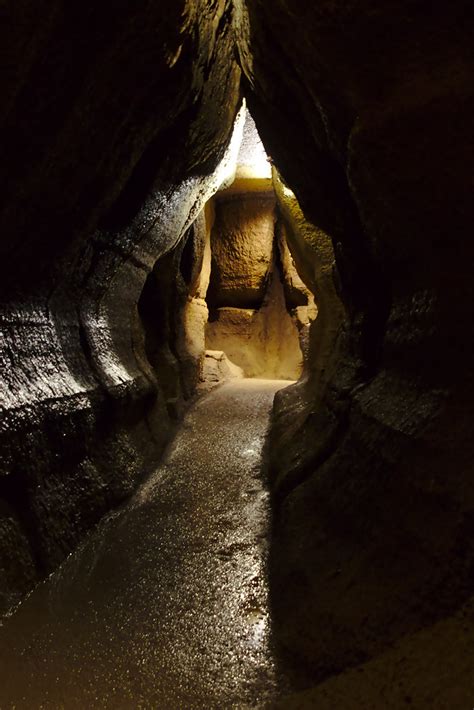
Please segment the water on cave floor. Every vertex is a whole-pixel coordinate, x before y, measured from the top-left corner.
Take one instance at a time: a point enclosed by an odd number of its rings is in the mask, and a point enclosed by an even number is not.
[[[55,574],[37,588],[0,630],[0,666],[2,670],[0,708],[208,708],[251,707],[267,704],[278,695],[281,682],[272,648],[266,565],[270,519],[268,495],[262,477],[262,452],[273,396],[286,382],[259,380],[240,380],[227,383],[201,398],[188,413],[161,466],[126,506],[107,517]]]

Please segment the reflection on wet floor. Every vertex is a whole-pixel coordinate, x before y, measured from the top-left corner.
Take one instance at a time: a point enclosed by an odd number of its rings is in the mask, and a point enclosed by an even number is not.
[[[270,701],[278,692],[274,658],[271,650],[265,562],[268,542],[269,514],[268,494],[261,477],[261,455],[274,393],[287,383],[261,380],[241,380],[223,385],[205,396],[190,410],[162,465],[126,507],[110,515],[78,550],[46,582],[39,586],[0,630],[0,708],[207,708],[250,707]]]

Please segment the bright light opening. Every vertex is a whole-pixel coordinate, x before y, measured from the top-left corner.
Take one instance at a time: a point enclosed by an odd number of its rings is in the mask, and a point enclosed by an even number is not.
[[[266,179],[270,180],[272,176],[271,164],[259,135],[254,121],[247,109],[244,127],[242,141],[237,161],[237,166],[236,179]]]

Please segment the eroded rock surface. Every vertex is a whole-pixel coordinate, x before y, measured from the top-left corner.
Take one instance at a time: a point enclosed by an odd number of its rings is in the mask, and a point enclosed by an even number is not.
[[[206,326],[206,344],[209,349],[224,350],[230,360],[242,369],[247,377],[296,380],[302,372],[304,343],[306,339],[303,331],[315,313],[307,308],[311,296],[298,276],[286,244],[285,236],[277,228],[277,214],[275,192],[270,189],[262,190],[260,178],[246,178],[243,185],[239,172],[242,167],[238,164],[236,181],[230,187],[215,197],[215,215],[211,237],[211,272],[208,292],[206,297],[209,307],[209,321]],[[295,302],[306,305],[306,311],[298,310]],[[250,162],[245,153],[238,158]],[[254,127],[252,137],[259,140]]]
[[[27,1],[3,3],[1,37],[5,71],[2,83],[0,189],[1,396],[0,443],[0,608],[6,608],[64,558],[102,514],[127,496],[169,437],[174,417],[199,371],[202,331],[181,330],[173,352],[170,346],[172,314],[178,309],[185,324],[190,311],[205,307],[195,275],[181,240],[221,180],[214,172],[224,156],[241,96],[234,39],[245,76],[244,89],[264,143],[301,210],[275,181],[285,234],[300,276],[316,297],[319,315],[309,337],[309,363],[302,382],[279,398],[273,435],[275,509],[272,579],[276,634],[285,649],[318,680],[384,652],[389,644],[414,636],[456,610],[471,593],[474,560],[473,413],[473,265],[472,136],[474,45],[471,1],[457,0],[447,4],[361,0],[290,0],[182,1],[133,5],[49,2],[43,9]],[[273,259],[267,249],[249,290],[236,280],[220,307],[253,308],[262,302]],[[152,309],[136,310],[144,287],[166,264],[172,269],[163,282],[151,282],[149,306],[158,295],[167,303],[158,343],[151,338]]]
[[[226,380],[235,379],[242,379],[244,376],[243,370],[232,362],[223,351],[211,350],[206,350],[204,355],[203,378],[203,387],[214,384],[218,384]]]
[[[273,555],[273,595],[282,644],[320,678],[373,655],[401,636],[412,633],[457,607],[470,593],[474,555],[471,527],[474,512],[472,415],[473,389],[472,351],[473,345],[472,241],[468,235],[473,220],[472,181],[473,41],[472,8],[463,0],[445,6],[422,3],[278,1],[250,0],[238,3],[241,59],[246,73],[249,104],[265,144],[288,185],[293,189],[307,218],[332,238],[336,260],[338,289],[345,307],[345,325],[333,356],[321,365],[317,406],[297,432],[292,427],[293,408],[283,417],[291,431],[295,474],[278,507]],[[312,399],[311,389],[301,387],[298,407]]]
[[[273,266],[264,302],[259,309],[230,308],[219,308],[206,326],[206,343],[208,347],[221,347],[231,361],[242,369],[246,377],[294,380],[298,378],[302,370],[303,358],[295,322],[287,310],[279,271]]]
[[[216,216],[211,237],[212,261],[210,282],[207,297],[210,308],[228,307],[243,308],[259,308],[263,303],[273,259],[275,216],[275,199],[272,192],[252,192],[247,194],[240,193],[220,196],[216,201]]]
[[[166,372],[156,374],[146,357],[144,335],[136,309],[143,286],[158,257],[173,248],[223,179],[226,171],[215,172],[225,155],[240,98],[239,79],[230,27],[230,2],[209,3],[184,1],[121,8],[112,3],[70,5],[52,1],[44,13],[31,3],[7,3],[2,9],[1,39],[5,70],[1,109],[2,143],[0,213],[1,336],[0,609],[4,610],[39,577],[54,568],[105,512],[129,495],[163,447],[172,430]]]

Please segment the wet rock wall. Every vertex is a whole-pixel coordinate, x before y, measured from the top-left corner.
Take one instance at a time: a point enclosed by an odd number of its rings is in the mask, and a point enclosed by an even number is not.
[[[249,0],[240,3],[239,43],[249,105],[267,149],[309,220],[331,237],[335,254],[337,292],[345,308],[337,343],[319,375],[308,379],[287,411],[284,393],[277,408],[277,430],[291,430],[293,460],[276,467],[277,491],[272,581],[277,637],[316,680],[373,655],[395,639],[432,623],[471,595],[474,552],[472,540],[474,455],[472,439],[473,376],[472,363],[472,242],[468,232],[473,221],[472,190],[473,141],[468,126],[472,123],[473,27],[471,6],[462,0],[446,6],[422,2],[304,2]]]
[[[303,210],[280,198],[287,239],[301,275],[317,296],[320,315],[311,336],[311,361],[300,385],[277,403],[274,445],[275,532],[271,564],[276,636],[316,680],[379,653],[388,644],[446,615],[471,594],[473,565],[472,322],[472,69],[472,9],[466,0],[441,5],[420,0],[333,2],[235,0],[234,25],[249,103],[265,146]],[[159,257],[168,258],[177,274],[178,256],[168,256],[221,180],[212,176],[225,151],[239,100],[239,68],[235,65],[230,2],[100,3],[23,2],[2,4],[2,76],[0,190],[1,405],[0,418],[0,607],[5,610],[40,577],[57,565],[101,515],[128,495],[169,436],[174,414],[180,410],[179,387],[166,392],[152,353],[168,346],[169,318],[157,350],[150,341],[154,288],[138,305],[142,290]],[[324,351],[312,348],[323,322]]]
[[[172,415],[160,378],[146,357],[144,328],[136,310],[142,289],[158,257],[173,248],[225,176],[215,171],[225,158],[239,101],[239,70],[234,61],[230,27],[230,2],[180,2],[128,6],[122,3],[3,3],[1,37],[3,50],[0,227],[1,368],[0,439],[0,610],[6,609],[39,578],[55,567],[102,515],[128,495],[163,448],[172,428]]]

